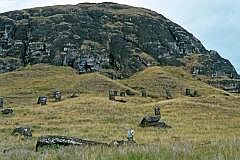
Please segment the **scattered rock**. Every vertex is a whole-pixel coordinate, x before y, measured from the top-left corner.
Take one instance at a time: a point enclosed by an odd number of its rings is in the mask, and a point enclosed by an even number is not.
[[[130,145],[137,145],[136,141],[132,141],[118,140],[114,140],[108,145],[113,146],[117,146],[115,147]]]
[[[2,114],[7,115],[12,114],[13,113],[13,109],[9,108],[5,109],[3,109],[2,112]]]
[[[32,137],[32,133],[30,128],[24,127],[18,127],[20,128],[15,128],[11,134],[14,135],[18,135],[19,134],[24,136],[25,137]]]
[[[48,100],[47,96],[39,96],[38,99],[37,104],[46,105],[47,104],[47,100]]]
[[[127,103],[127,100],[119,99],[115,100],[117,102],[123,103]]]

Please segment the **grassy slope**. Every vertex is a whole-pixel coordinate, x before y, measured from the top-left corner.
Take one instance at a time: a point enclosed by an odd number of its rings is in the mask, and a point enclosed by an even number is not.
[[[12,116],[8,117],[0,115],[0,135],[2,138],[0,142],[0,151],[7,149],[17,149],[4,153],[0,153],[2,158],[23,159],[25,155],[30,159],[38,159],[35,157],[43,157],[47,159],[58,159],[62,157],[75,159],[74,156],[85,157],[84,159],[128,159],[159,159],[160,156],[163,159],[194,159],[208,157],[212,159],[217,156],[225,156],[231,159],[239,157],[240,149],[240,142],[239,138],[240,128],[240,98],[235,96],[224,96],[222,92],[193,79],[181,69],[170,67],[161,68],[157,67],[150,68],[138,73],[129,79],[116,82],[96,73],[82,75],[78,75],[70,68],[41,65],[27,67],[16,72],[8,73],[0,75],[0,95],[6,97],[6,106],[13,107],[15,112]],[[47,154],[37,153],[33,153],[36,137],[41,135],[52,134],[65,135],[106,142],[109,142],[114,139],[121,139],[126,136],[126,132],[130,127],[134,128],[136,132],[135,138],[139,144],[149,144],[138,147],[118,149],[98,148],[87,148],[83,150],[80,148],[66,148],[67,152],[61,150],[55,151],[51,151]],[[150,98],[143,98],[139,96],[130,97],[126,97],[127,103],[121,103],[109,101],[107,95],[108,89],[113,88],[121,90],[131,87],[137,90],[142,86],[154,94],[161,93],[162,88],[161,84],[167,84],[176,91],[185,87],[191,87],[197,89],[201,92],[202,96],[197,98],[185,97],[177,93],[174,100],[165,100]],[[142,129],[137,126],[143,116],[153,114],[153,108],[158,103],[161,107],[163,120],[169,124],[174,128],[166,130],[162,129],[148,128]],[[47,106],[40,106],[35,104],[37,95],[48,94],[50,97],[51,91],[57,88],[64,91],[64,100],[60,102],[55,102],[51,99]],[[10,135],[13,128],[20,126],[30,126],[33,130],[33,139],[27,141]],[[68,98],[71,91],[77,89],[81,91],[80,96],[72,99]]]
[[[148,92],[149,95],[153,95],[155,97],[165,97],[165,90],[168,89],[172,93],[173,97],[182,97],[182,96],[185,92],[186,88],[189,88],[193,90],[197,90],[200,94],[204,95],[219,94],[223,93],[223,91],[215,89],[216,88],[211,87],[204,83],[195,79],[189,74],[180,68],[174,67],[159,67],[155,67],[147,68],[146,70],[137,73],[128,79],[121,81],[121,83],[125,84],[125,85],[140,91],[141,88],[145,88]]]

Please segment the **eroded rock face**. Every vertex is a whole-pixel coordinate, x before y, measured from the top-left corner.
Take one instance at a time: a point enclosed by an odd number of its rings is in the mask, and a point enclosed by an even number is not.
[[[143,69],[148,66],[157,65],[187,66],[189,62],[184,61],[185,58],[196,54],[200,56],[198,65],[192,67],[189,71],[196,70],[198,74],[210,75],[219,72],[236,78],[237,74],[230,62],[220,57],[218,53],[214,51],[207,51],[198,39],[181,27],[161,15],[149,10],[111,3],[101,3],[99,4],[84,4],[36,8],[10,12],[0,14],[0,73],[11,71],[28,64],[47,63],[57,65],[65,65],[74,67],[81,73],[99,71],[113,78],[122,78],[130,76],[135,72]]]
[[[55,145],[61,145],[65,146],[74,145],[79,145],[86,146],[91,145],[89,146],[95,145],[99,145],[108,146],[108,144],[94,141],[85,140],[77,138],[72,137],[60,136],[46,135],[48,136],[43,136],[38,138],[36,146],[36,150],[37,152],[39,147]]]

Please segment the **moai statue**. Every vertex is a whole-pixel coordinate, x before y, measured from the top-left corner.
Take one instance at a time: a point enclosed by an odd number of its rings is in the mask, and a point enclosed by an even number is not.
[[[125,97],[126,96],[126,92],[125,91],[121,91],[120,94],[121,97]]]
[[[129,89],[128,90],[127,88],[126,93],[128,96],[133,96],[135,94]]]
[[[166,98],[168,99],[172,99],[172,97],[171,93],[167,88],[166,93]]]
[[[154,109],[155,113],[155,116],[160,116],[161,117],[160,107],[158,106],[157,105]]]
[[[193,90],[195,91],[190,95],[193,97],[198,97],[199,95],[198,91],[197,90]]]
[[[0,108],[3,108],[4,101],[3,97],[0,97]]]
[[[147,93],[146,90],[142,90],[142,97],[147,97]]]
[[[114,95],[114,96],[118,96],[118,91],[116,90],[113,91]]]
[[[113,100],[114,102],[115,98],[114,91],[113,90],[109,90],[109,100]]]
[[[186,91],[185,95],[188,96],[192,95],[191,94],[191,90],[187,88]]]
[[[54,99],[55,97],[55,101],[61,101],[62,96],[61,98],[61,92],[59,91],[54,91],[53,94]]]
[[[45,96],[40,96],[39,95],[37,104],[46,105],[47,103],[47,97]]]
[[[130,129],[129,131],[128,129],[127,136],[128,141],[134,141],[134,137],[135,131],[132,129]]]

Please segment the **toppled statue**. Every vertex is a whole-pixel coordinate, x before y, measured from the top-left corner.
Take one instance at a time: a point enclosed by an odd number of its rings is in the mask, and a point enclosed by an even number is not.
[[[46,135],[48,136],[43,136],[38,138],[36,146],[36,152],[37,152],[39,147],[55,145],[61,145],[65,146],[74,145],[91,146],[95,145],[110,146],[106,143],[104,143],[93,141],[85,140],[77,138],[72,137],[60,136]]]
[[[161,123],[160,118],[159,116],[145,116],[142,120],[140,124],[138,125],[141,127],[150,127],[165,128],[170,128],[172,127],[168,125],[164,122],[162,122]]]
[[[32,132],[30,128],[24,127],[18,127],[20,128],[15,128],[11,134],[15,136],[19,134],[24,136],[25,137],[32,137]]]

